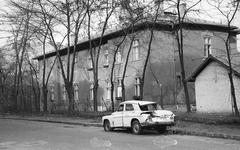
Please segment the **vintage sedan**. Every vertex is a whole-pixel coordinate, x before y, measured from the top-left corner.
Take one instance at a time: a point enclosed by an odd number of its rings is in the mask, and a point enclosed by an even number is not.
[[[102,119],[103,126],[105,131],[111,131],[115,128],[121,128],[132,129],[133,134],[141,134],[143,129],[145,128],[156,129],[159,133],[163,133],[166,131],[166,127],[169,126],[175,125],[175,123],[174,119],[175,115],[170,111],[166,110],[163,110],[160,105],[155,102],[149,101],[130,100],[120,103],[116,111],[111,114],[112,115],[103,116]]]

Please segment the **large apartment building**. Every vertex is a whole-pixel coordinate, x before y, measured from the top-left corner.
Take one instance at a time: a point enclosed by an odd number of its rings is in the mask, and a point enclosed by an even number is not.
[[[143,97],[144,100],[161,101],[165,104],[171,104],[184,103],[184,94],[181,79],[181,72],[179,60],[178,46],[176,40],[175,31],[178,26],[177,22],[173,22],[172,17],[167,17],[163,20],[159,20],[156,24],[147,20],[137,24],[129,29],[124,28],[111,30],[102,37],[101,50],[98,66],[99,73],[98,80],[99,78],[98,99],[98,111],[105,110],[111,107],[111,88],[110,83],[111,71],[113,64],[114,53],[116,50],[116,45],[122,41],[125,35],[126,37],[115,56],[115,64],[113,76],[114,84],[114,100],[115,104],[121,101],[122,92],[121,83],[124,67],[127,59],[127,55],[130,49],[124,82],[126,99],[138,99],[140,95],[140,84],[142,76],[144,63],[146,59],[152,27],[154,27],[153,32],[153,39],[151,46],[150,55],[146,72]],[[189,19],[184,22],[183,38],[184,36],[184,58],[186,77],[189,77],[191,74],[210,54],[220,59],[224,62],[226,57],[225,44],[223,40],[228,36],[228,27],[223,24],[194,19]],[[93,76],[92,63],[89,50],[89,41],[85,41],[79,42],[76,57],[74,75],[74,91],[75,109],[83,111],[86,110],[93,110]],[[58,109],[64,109],[68,104],[68,99],[67,94],[62,77],[58,61],[57,61],[50,76],[49,86],[49,99],[53,100]],[[239,53],[236,48],[236,31],[232,30],[230,39],[232,60],[234,64],[239,64]],[[47,65],[49,70],[52,63],[53,63],[57,53],[53,50],[45,55]],[[189,83],[190,101],[194,102],[195,100],[193,83]],[[42,75],[43,55],[34,58],[39,60],[40,80]],[[61,58],[64,62],[67,58],[67,49],[63,47],[60,51]],[[100,37],[96,37],[92,43],[98,43]],[[94,49],[95,50],[100,46],[96,44]]]

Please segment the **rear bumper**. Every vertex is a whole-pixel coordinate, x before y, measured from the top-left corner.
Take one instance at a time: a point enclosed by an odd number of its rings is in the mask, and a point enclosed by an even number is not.
[[[173,126],[177,123],[173,122],[144,122],[140,124],[143,126],[151,126],[149,127],[154,126],[164,126],[162,125],[169,126]]]

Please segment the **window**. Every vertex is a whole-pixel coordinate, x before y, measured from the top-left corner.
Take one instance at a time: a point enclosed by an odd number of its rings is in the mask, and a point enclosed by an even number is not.
[[[208,57],[212,52],[211,47],[211,38],[209,37],[204,37],[204,57]]]
[[[140,96],[140,90],[141,78],[140,77],[136,77],[135,80],[135,96]]]
[[[66,64],[64,57],[61,57],[61,61],[64,68],[65,66],[65,62]]]
[[[182,83],[181,79],[182,81],[181,77],[181,73],[179,71],[176,76],[177,80],[177,87],[180,88],[182,87],[181,83]]]
[[[111,97],[111,88],[110,81],[108,80],[106,80],[106,85],[107,97],[105,98],[110,99]]]
[[[79,63],[78,62],[78,54],[76,53],[74,61],[75,61],[75,64]]]
[[[77,79],[78,75],[78,72],[76,68],[74,71],[74,75],[73,73],[74,77],[73,75],[74,82],[77,82],[78,78]]]
[[[122,58],[121,51],[118,51],[116,55],[116,63],[121,63],[122,62]]]
[[[151,104],[143,105],[140,105],[140,109],[143,111],[149,111],[158,110],[162,110],[161,106],[159,104],[155,103]]]
[[[119,78],[117,80],[117,97],[122,97],[122,82],[121,84],[122,80],[123,79]]]
[[[139,39],[135,39],[132,44],[132,56],[133,60],[139,60],[140,58],[139,42]]]
[[[51,84],[50,87],[50,101],[54,101],[54,84]]]
[[[121,106],[120,104],[117,110],[118,111],[123,111],[124,105],[122,104]]]
[[[74,84],[74,99],[77,100],[79,99],[78,94],[78,84]]]
[[[65,85],[62,85],[62,94],[63,92],[62,97],[63,100],[67,100],[67,94],[66,90]]]
[[[132,104],[126,104],[126,111],[133,111],[134,109]]]
[[[109,57],[108,50],[106,50],[104,56],[104,67],[108,67],[109,65]]]
[[[92,69],[93,68],[92,59],[90,55],[88,58],[88,69]]]
[[[94,96],[93,93],[93,89],[94,85],[93,81],[90,81],[90,100],[93,100]]]

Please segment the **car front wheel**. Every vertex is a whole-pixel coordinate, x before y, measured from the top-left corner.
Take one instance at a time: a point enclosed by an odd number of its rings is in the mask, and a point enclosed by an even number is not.
[[[109,132],[110,131],[114,130],[113,129],[112,127],[111,129],[110,122],[107,120],[105,120],[104,123],[104,130]]]
[[[138,122],[140,121],[135,120],[132,124],[132,129],[133,133],[138,135],[142,133],[142,127],[140,123]]]

